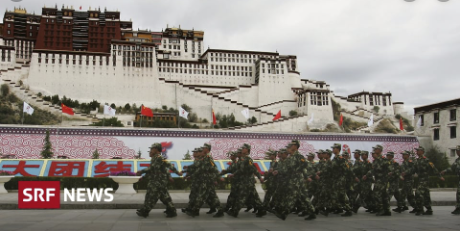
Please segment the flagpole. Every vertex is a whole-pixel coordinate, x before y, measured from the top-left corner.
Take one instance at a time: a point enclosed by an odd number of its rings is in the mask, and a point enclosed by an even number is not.
[[[178,108],[177,92],[177,83],[175,83],[175,94],[176,108]],[[178,128],[180,128],[180,124],[179,119],[180,121],[179,117],[179,113],[178,111],[177,118],[177,124]]]
[[[140,116],[140,129],[142,125],[142,113]]]

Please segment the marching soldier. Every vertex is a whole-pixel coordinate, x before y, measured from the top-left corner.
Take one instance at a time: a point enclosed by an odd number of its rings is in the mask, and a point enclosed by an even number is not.
[[[314,177],[316,174],[316,163],[314,162],[315,154],[315,153],[310,152],[307,156],[307,164],[306,171],[307,175],[304,176],[308,179],[309,179],[313,180],[309,182],[307,184],[307,197],[310,201],[312,198],[316,193],[318,187],[318,183],[314,178]]]
[[[237,161],[239,156],[240,150],[239,150],[232,152],[228,152],[227,154],[230,158],[232,161],[229,165],[226,170],[222,170],[221,173],[221,175],[230,174],[234,172],[237,167]],[[224,209],[224,212],[226,212],[230,210],[234,204],[235,202],[237,192],[236,191],[236,187],[231,187],[229,197],[228,195],[226,206]],[[236,185],[235,180],[232,178],[230,178],[231,185]]]
[[[271,201],[277,186],[276,177],[277,176],[273,175],[274,168],[275,170],[278,164],[277,159],[276,161],[277,152],[272,150],[268,150],[266,153],[266,159],[267,159],[271,160],[270,165],[269,171],[264,174],[264,179],[266,187],[266,191],[263,203],[264,208],[268,211],[269,211],[273,208],[270,204]]]
[[[389,203],[387,187],[388,187],[388,182],[389,170],[390,162],[383,157],[382,154],[383,147],[380,145],[376,145],[373,149],[375,153],[374,156],[374,160],[372,164],[372,169],[362,178],[365,180],[369,179],[374,175],[375,181],[373,193],[374,199],[376,202],[376,206],[377,216],[391,216],[390,206]]]
[[[207,204],[210,205],[210,209],[207,213],[207,214],[211,214],[217,211],[218,211],[215,207],[211,207],[211,204],[216,204],[216,203],[220,204],[220,202],[218,199],[215,189],[215,184],[210,184],[209,187],[209,194],[207,198],[206,199]],[[205,143],[202,148],[204,154],[204,158],[208,158],[206,159],[211,162],[211,166],[212,164],[216,170],[212,170],[214,171],[217,171],[217,167],[215,167],[214,159],[213,158],[211,152],[211,145],[207,143]]]
[[[169,172],[169,169],[172,169],[176,174],[181,175],[170,163],[166,162],[166,159],[161,155],[162,147],[160,143],[155,143],[150,147],[150,151],[149,155],[151,158],[150,166],[137,172],[137,175],[141,175],[145,173],[149,179],[147,190],[143,207],[136,212],[137,215],[145,218],[148,217],[149,213],[154,207],[159,199],[166,205],[166,217],[173,217],[177,216],[176,210],[171,198],[167,189],[167,176]]]
[[[433,211],[431,207],[431,202],[430,193],[428,185],[429,176],[430,172],[439,176],[441,180],[445,180],[438,171],[432,162],[431,162],[424,156],[425,150],[421,145],[420,147],[415,149],[417,153],[418,157],[416,164],[416,172],[415,177],[419,177],[419,183],[416,189],[415,195],[416,201],[417,211],[415,215],[419,216],[420,215],[432,215]],[[424,213],[424,206],[428,209]]]
[[[456,153],[458,157],[455,161],[451,166],[452,167],[448,168],[447,169],[442,171],[441,174],[443,174],[447,172],[451,172],[456,173],[459,181],[457,186],[456,199],[456,207],[452,214],[456,215],[460,215],[460,145],[459,145],[457,146],[456,147]]]
[[[311,201],[313,206],[315,207],[315,211],[317,215],[319,212],[319,210],[317,208],[318,200],[320,196],[320,194],[322,190],[322,185],[321,180],[323,179],[317,179],[316,177],[316,173],[320,171],[322,171],[323,166],[325,162],[325,157],[324,159],[325,153],[326,152],[321,149],[319,149],[316,153],[319,160],[317,164],[315,166],[315,171],[312,175],[313,178],[311,178],[315,181],[316,185],[316,190],[314,191],[313,200]]]
[[[354,207],[353,208],[353,212],[356,213],[360,206],[358,200],[360,197],[359,195],[361,190],[360,185],[361,187],[361,182],[358,182],[354,181],[352,186],[352,190],[349,196],[350,202],[350,206]],[[360,159],[361,155],[361,150],[357,149],[353,152],[355,161],[353,164],[352,170],[354,174],[357,178],[361,179],[363,175],[361,170],[362,170],[363,161]]]
[[[401,174],[400,166],[394,159],[394,152],[387,152],[386,157],[390,162],[390,166],[389,170],[391,175],[389,177],[388,197],[389,201],[390,201],[393,196],[394,196],[397,202],[401,201],[401,198],[399,188],[399,181]]]
[[[327,169],[331,168],[332,162],[331,160],[332,152],[330,149],[326,149],[323,153],[323,157],[322,164],[319,164],[318,169],[317,175],[314,177],[319,180],[320,188],[320,193],[317,201],[317,205],[315,205],[316,211],[320,213],[325,216],[328,216],[329,212],[331,212],[332,205],[331,204],[331,195],[333,179],[332,171],[327,171]]]
[[[403,181],[402,186],[402,188],[400,194],[400,199],[398,202],[398,208],[392,210],[399,213],[400,213],[409,209],[406,205],[406,197],[409,204],[409,205],[413,207],[415,211],[415,197],[413,191],[413,185],[414,183],[413,176],[415,173],[415,162],[411,159],[410,158],[410,154],[412,154],[408,151],[404,151],[401,153],[403,156],[403,161],[401,167],[401,180]]]

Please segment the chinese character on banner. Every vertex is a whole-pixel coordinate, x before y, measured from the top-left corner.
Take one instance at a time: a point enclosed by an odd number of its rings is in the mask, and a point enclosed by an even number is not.
[[[95,169],[94,168],[95,177],[105,177],[109,176],[110,172],[129,171],[131,171],[131,164],[125,164],[121,161],[119,161],[115,164],[107,164],[106,162],[102,161],[94,167]]]
[[[22,175],[23,176],[37,176],[35,175],[30,174],[24,169],[27,168],[40,168],[40,165],[26,165],[26,161],[19,161],[18,165],[4,165],[3,168],[15,168],[15,170],[13,172],[14,175],[18,174],[18,173]]]
[[[51,164],[48,175],[50,177],[55,176],[74,176],[83,177],[85,173],[85,162],[81,162],[67,161],[65,162],[61,161],[52,161]],[[73,175],[73,170],[77,170],[77,174]]]

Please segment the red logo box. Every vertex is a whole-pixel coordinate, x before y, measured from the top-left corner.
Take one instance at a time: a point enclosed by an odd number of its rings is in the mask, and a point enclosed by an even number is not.
[[[19,181],[18,188],[18,209],[60,209],[60,181]]]

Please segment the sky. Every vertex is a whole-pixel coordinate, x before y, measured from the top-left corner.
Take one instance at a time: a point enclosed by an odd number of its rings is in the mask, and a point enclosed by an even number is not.
[[[86,0],[73,1],[51,0],[2,0],[0,11],[17,7],[26,7],[28,12],[41,13],[42,6],[72,6],[77,9],[81,6],[83,10],[97,7],[121,11],[121,20],[132,20],[134,28],[160,31],[168,26],[188,29],[203,30],[205,34],[204,40],[205,48],[278,52],[282,55],[297,55],[301,78],[326,81],[336,95],[345,96],[361,91],[392,92],[394,102],[404,102],[407,112],[414,113],[412,108],[460,97],[459,87],[460,49],[460,0],[272,0],[112,0],[108,1]]]

